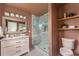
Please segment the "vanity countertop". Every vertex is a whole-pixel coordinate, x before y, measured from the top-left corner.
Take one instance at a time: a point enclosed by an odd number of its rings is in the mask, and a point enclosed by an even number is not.
[[[0,40],[0,41],[7,40],[11,40],[19,38],[29,38],[29,36],[16,36],[18,37],[14,37],[4,38]]]

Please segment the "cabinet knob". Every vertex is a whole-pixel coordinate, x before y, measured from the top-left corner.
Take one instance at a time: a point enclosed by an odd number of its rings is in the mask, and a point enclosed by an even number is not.
[[[17,41],[19,42],[15,42],[17,43],[21,43],[21,41]]]
[[[15,52],[17,53],[22,52],[20,51],[22,50],[18,50],[18,51]]]
[[[18,48],[22,46],[20,46],[15,47]]]

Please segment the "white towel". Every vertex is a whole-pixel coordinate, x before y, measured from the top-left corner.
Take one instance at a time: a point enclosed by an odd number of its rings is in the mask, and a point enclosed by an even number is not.
[[[0,27],[0,37],[1,37],[5,36],[3,34],[3,30],[1,26]]]

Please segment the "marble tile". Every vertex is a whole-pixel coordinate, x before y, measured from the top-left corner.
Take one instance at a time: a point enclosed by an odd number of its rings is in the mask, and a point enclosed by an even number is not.
[[[40,52],[39,49],[35,48],[33,48],[29,53],[24,55],[25,56],[47,56],[44,54],[42,53],[44,52]]]
[[[38,17],[39,16],[32,15],[32,42],[34,46],[36,41],[36,45],[40,45],[39,46],[40,48],[48,52],[48,30],[47,30],[44,32],[40,30],[39,25],[39,24],[43,24],[47,26],[48,28],[48,13],[47,13],[43,15]],[[41,42],[38,42],[39,41]],[[39,44],[37,44],[37,43],[38,43]]]

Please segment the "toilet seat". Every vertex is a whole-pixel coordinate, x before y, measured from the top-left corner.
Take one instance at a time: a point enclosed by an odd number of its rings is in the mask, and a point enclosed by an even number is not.
[[[74,55],[72,50],[64,47],[61,47],[60,50],[60,54],[63,56],[73,56]]]

